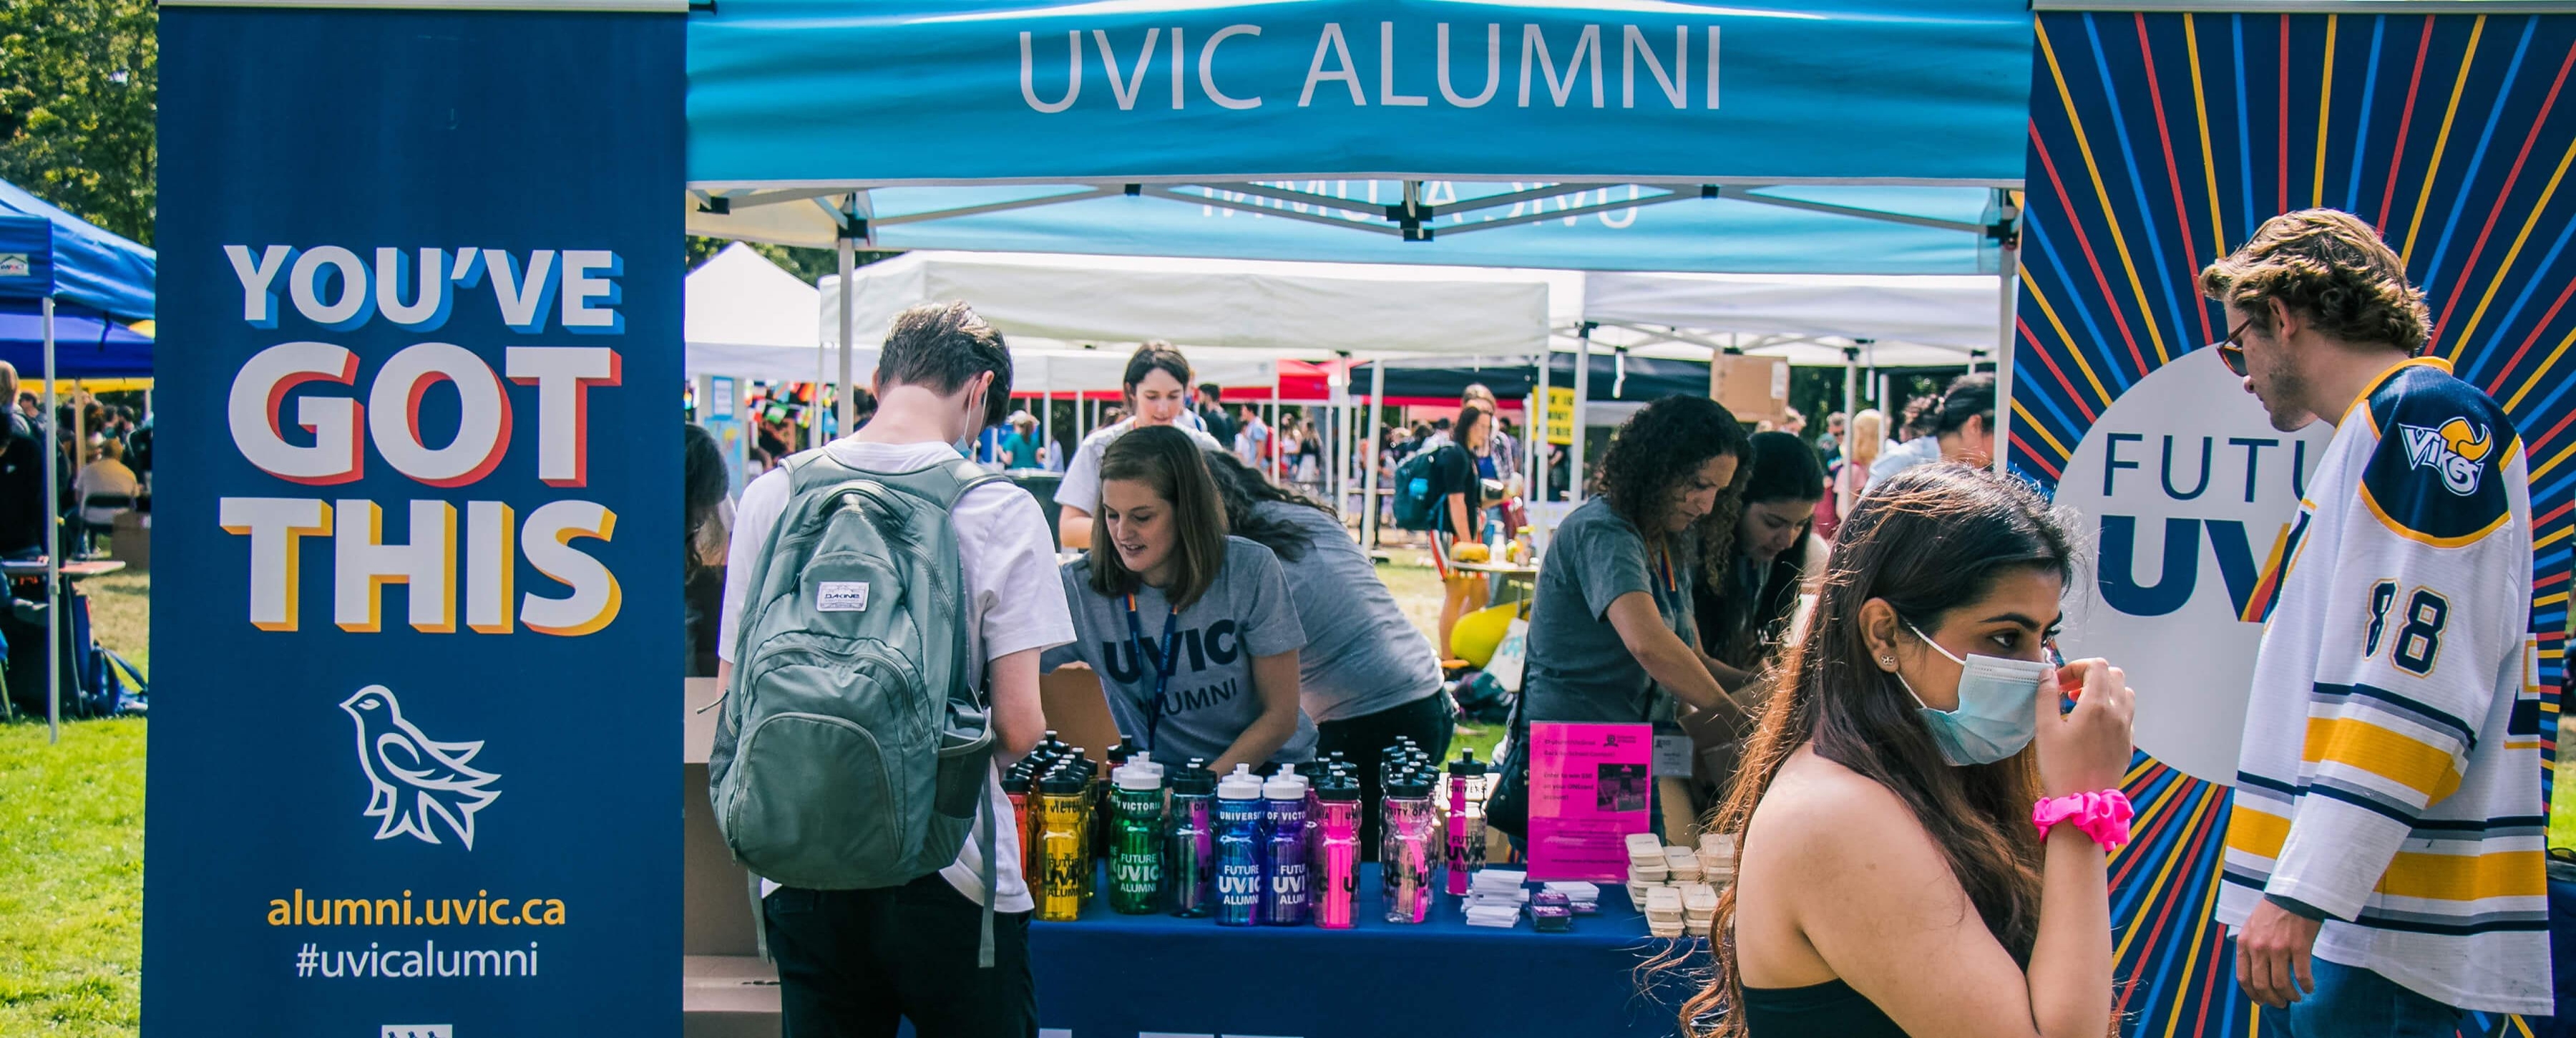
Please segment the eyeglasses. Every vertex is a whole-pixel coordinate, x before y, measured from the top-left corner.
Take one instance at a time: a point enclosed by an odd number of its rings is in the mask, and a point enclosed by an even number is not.
[[[2222,362],[2236,376],[2242,377],[2248,375],[2244,349],[2241,340],[2242,335],[2255,322],[2250,318],[2245,322],[2235,327],[2224,341],[2214,345]]]

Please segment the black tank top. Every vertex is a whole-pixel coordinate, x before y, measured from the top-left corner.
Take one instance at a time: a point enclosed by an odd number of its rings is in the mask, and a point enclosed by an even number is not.
[[[1842,1038],[1906,1038],[1905,1032],[1868,999],[1839,978],[1822,984],[1793,988],[1743,988],[1743,1005],[1749,1038],[1803,1038],[1807,1036]]]

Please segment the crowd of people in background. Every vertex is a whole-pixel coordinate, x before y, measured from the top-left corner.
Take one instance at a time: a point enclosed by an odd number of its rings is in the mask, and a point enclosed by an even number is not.
[[[94,394],[76,391],[60,394],[53,416],[54,442],[59,445],[54,486],[49,494],[45,485],[46,414],[42,395],[21,385],[15,367],[0,361],[0,400],[8,401],[5,427],[0,427],[0,503],[0,558],[31,559],[43,556],[48,513],[64,522],[66,554],[86,555],[90,536],[107,532],[118,515],[144,508],[152,466],[153,421],[137,407],[99,400]]]
[[[1719,972],[1684,1017],[1721,1035],[1979,1033],[2098,1035],[2114,1024],[2105,853],[2127,839],[2133,694],[2120,667],[2055,651],[2078,551],[2065,519],[2030,484],[1995,471],[1996,378],[1974,372],[1888,410],[1748,423],[1707,397],[1672,396],[1639,407],[1607,438],[1584,499],[1553,525],[1528,603],[1525,677],[1486,817],[1520,847],[1530,837],[1530,725],[1551,722],[1642,723],[1662,734],[1730,733],[1706,800],[1649,798],[1653,828],[1669,805],[1744,837],[1736,881],[1719,902]],[[2281,216],[2203,277],[2235,331],[2216,349],[2285,430],[2341,418],[2315,479],[2342,490],[2302,506],[2303,551],[2337,564],[2291,571],[2262,648],[2231,832],[2231,884],[2216,913],[2236,933],[2238,984],[2265,1006],[2263,1034],[2449,1033],[2464,1011],[2549,1008],[2532,927],[2489,927],[2538,876],[2498,827],[2538,812],[2533,734],[2515,709],[2525,624],[2502,613],[2460,628],[2437,676],[2425,635],[2383,652],[2361,596],[2329,597],[2345,564],[2448,590],[2451,611],[2526,603],[2476,592],[2527,578],[2531,560],[2523,459],[2507,457],[2486,484],[2426,499],[2390,422],[2451,420],[2511,443],[2509,420],[2489,400],[2423,357],[2423,297],[2369,227],[2339,213]],[[1404,470],[1430,495],[1429,560],[1445,581],[1438,637],[1409,623],[1339,506],[1315,496],[1323,451],[1306,416],[1226,404],[1168,344],[1146,343],[1130,357],[1112,419],[1082,438],[1054,492],[1061,538],[1051,545],[1029,493],[995,484],[955,506],[972,622],[1005,756],[1034,744],[1037,675],[1078,665],[1096,674],[1122,738],[1159,760],[1270,769],[1337,753],[1360,759],[1401,735],[1442,756],[1459,714],[1444,684],[1453,622],[1490,599],[1474,562],[1519,533],[1523,454],[1491,393],[1470,386],[1452,415],[1385,428],[1375,451],[1382,486]],[[1027,886],[1006,831],[999,876],[959,863],[894,894],[920,911],[888,916],[881,892],[775,889],[766,901],[792,1035],[879,1015],[1028,1026]],[[1044,453],[1029,413],[1004,414],[1011,367],[1000,336],[960,303],[899,316],[877,378],[887,409],[829,449],[844,466],[885,471],[951,460],[967,432],[999,424],[994,450],[1016,467]],[[732,623],[742,576],[706,577],[728,525],[733,559],[757,554],[789,491],[774,473],[743,493],[740,523],[698,474],[712,443],[692,427],[688,519],[692,609]],[[1005,971],[972,969],[977,899],[999,904]],[[865,953],[891,918],[905,919],[915,956]],[[2472,872],[2400,848],[2426,840],[2455,842]],[[826,996],[853,987],[878,992],[884,1007]],[[2386,883],[2403,881],[2414,909],[2385,905]],[[2443,608],[2416,603],[2409,622],[2439,626]],[[2404,508],[2352,516],[2372,494]]]

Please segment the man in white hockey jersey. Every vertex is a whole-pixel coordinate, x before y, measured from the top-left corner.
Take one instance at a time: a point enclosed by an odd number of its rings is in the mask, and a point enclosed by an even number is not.
[[[2465,1011],[2551,1013],[2539,700],[2530,627],[2533,549],[2525,447],[2499,405],[2423,352],[2430,331],[2427,309],[2399,259],[2368,224],[2344,212],[2312,210],[2273,217],[2239,250],[2201,273],[2202,292],[2224,304],[2230,336],[2216,348],[2284,432],[2325,417],[2338,427],[2306,486],[2254,672],[2216,917],[2237,934],[2237,980],[2257,1002],[2264,1035],[2452,1036]]]

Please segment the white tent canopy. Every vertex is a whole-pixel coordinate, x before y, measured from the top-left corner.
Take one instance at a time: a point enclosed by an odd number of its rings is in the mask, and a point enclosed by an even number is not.
[[[687,375],[715,374],[767,381],[812,381],[816,379],[816,338],[820,293],[745,244],[736,241],[686,275],[684,290],[684,333]]]
[[[2002,342],[1998,279],[1991,275],[1922,276],[1780,275],[1609,272],[1584,275],[1582,319],[1627,335],[1596,334],[1596,341],[1643,345],[1677,343],[1786,357],[1799,365],[1844,366],[1847,348],[1859,349],[1858,364],[1877,367],[1942,366],[1991,362]]]
[[[1548,281],[1536,272],[1501,269],[1144,257],[918,251],[861,268],[855,274],[854,339],[875,338],[899,310],[924,302],[964,298],[1017,345],[1091,343],[1104,348],[1158,338],[1191,348],[1261,351],[1271,357],[1327,358],[1338,352],[1369,354],[1535,355],[1547,347]],[[822,281],[820,334],[827,347],[838,344],[838,279]]]

